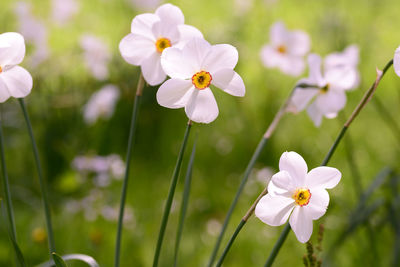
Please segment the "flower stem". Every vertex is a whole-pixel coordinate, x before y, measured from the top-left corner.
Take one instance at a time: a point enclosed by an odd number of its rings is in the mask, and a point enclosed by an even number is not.
[[[47,193],[46,182],[43,175],[41,164],[40,160],[37,145],[34,136],[31,123],[28,114],[25,103],[23,98],[18,98],[19,102],[24,115],[32,145],[33,152],[34,154],[35,162],[37,169],[39,180],[42,196],[42,200],[44,208],[45,214],[47,232],[50,255],[55,251],[55,244],[53,234],[52,224],[51,219],[51,215],[48,197]]]
[[[183,227],[187,210],[190,192],[192,177],[192,173],[195,156],[196,150],[197,138],[197,134],[194,142],[191,155],[186,173],[184,189],[182,202],[181,205],[180,217],[178,227],[176,238],[175,246],[174,261],[174,267],[178,266],[178,254],[180,242],[183,230]]]
[[[266,263],[265,263],[264,267],[271,267],[275,259],[287,236],[290,231],[290,225],[291,224],[287,223],[284,228],[278,240],[275,244],[268,258]]]
[[[191,120],[189,120],[187,126],[183,140],[177,160],[173,174],[168,195],[166,204],[165,205],[164,211],[160,228],[157,242],[156,249],[153,261],[153,267],[158,266],[158,262],[160,254],[164,236],[172,204],[174,194],[178,179],[182,161],[189,135],[192,124]]]
[[[126,159],[126,166],[124,179],[122,189],[119,214],[117,232],[116,240],[115,257],[114,266],[118,267],[120,262],[120,252],[122,233],[124,213],[128,185],[129,179],[130,166],[132,154],[132,150],[133,144],[136,128],[136,122],[141,98],[144,85],[144,77],[140,74],[137,87],[135,99],[133,107],[131,122],[129,136],[128,141],[128,145]]]

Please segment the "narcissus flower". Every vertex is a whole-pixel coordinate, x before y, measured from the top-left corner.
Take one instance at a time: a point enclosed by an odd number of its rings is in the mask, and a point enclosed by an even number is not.
[[[122,56],[129,64],[141,66],[141,71],[146,82],[153,86],[159,84],[165,80],[166,75],[161,66],[160,59],[161,55],[165,48],[172,47],[181,47],[189,40],[195,37],[199,38],[203,38],[202,33],[194,27],[184,24],[184,16],[181,10],[176,6],[169,4],[164,4],[158,8],[154,14],[147,13],[136,16],[133,20],[131,26],[131,33],[124,37],[120,43],[119,48]]]
[[[284,224],[289,219],[290,225],[299,241],[303,243],[307,242],[311,236],[313,228],[313,221],[318,219],[325,214],[327,208],[329,203],[329,196],[326,190],[335,187],[339,182],[341,178],[341,174],[339,170],[329,167],[317,167],[308,172],[307,164],[301,156],[295,152],[284,152],[281,157],[279,163],[279,172],[274,175],[268,185],[268,194],[261,198],[255,209],[255,214],[260,220],[269,225],[274,226],[278,226]]]
[[[0,102],[5,102],[9,97],[22,98],[28,95],[31,91],[33,84],[32,77],[28,71],[18,65],[23,61],[25,54],[25,43],[22,34],[11,32],[0,34]]]
[[[169,108],[180,108],[184,107],[187,115],[192,121],[202,123],[209,123],[215,120],[219,112],[218,107],[209,85],[214,85],[229,94],[241,97],[245,95],[245,86],[241,77],[233,70],[238,61],[238,51],[232,46],[227,44],[211,45],[203,39],[197,38],[188,42],[182,49],[176,48],[166,48],[161,58],[161,63],[164,70],[171,79],[163,83],[160,87],[157,93],[157,100],[160,105]]]
[[[358,75],[357,67],[351,67],[347,65],[342,67],[334,66],[334,67],[325,65],[324,73],[321,72],[321,59],[319,55],[314,54],[310,54],[308,58],[309,68],[309,77],[299,81],[299,84],[307,84],[315,87],[297,88],[294,93],[288,110],[295,113],[300,112],[308,106],[307,111],[316,126],[320,126],[323,115],[327,118],[335,118],[340,110],[343,109],[346,103],[346,96],[345,91],[352,89],[357,85]],[[315,99],[309,106],[308,105],[312,99]]]
[[[399,77],[400,75],[400,46],[396,49],[393,60],[393,65],[395,72]]]
[[[297,30],[295,31],[288,31],[282,22],[277,22],[271,26],[270,33],[270,44],[263,46],[261,53],[261,58],[264,65],[268,68],[278,67],[283,73],[293,76],[299,76],[304,70],[305,65],[304,60],[304,56],[310,51],[310,41],[309,37],[305,32]]]

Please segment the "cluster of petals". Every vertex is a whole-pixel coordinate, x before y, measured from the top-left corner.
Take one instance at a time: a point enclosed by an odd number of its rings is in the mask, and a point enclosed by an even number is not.
[[[285,74],[293,76],[297,76],[303,73],[305,67],[304,58],[310,49],[310,37],[304,32],[299,30],[291,31],[287,30],[285,26],[282,22],[277,22],[271,26],[270,33],[270,43],[262,47],[261,54],[261,59],[266,68],[278,68]]]
[[[302,88],[296,88],[292,98],[290,106],[288,110],[295,113],[299,112],[307,108],[307,111],[315,126],[320,126],[323,117],[330,118],[335,118],[340,110],[343,109],[346,103],[346,91],[356,88],[359,83],[359,73],[357,69],[358,57],[358,50],[354,47],[350,47],[342,53],[336,53],[329,55],[325,59],[322,73],[322,61],[320,56],[316,54],[311,54],[308,56],[309,72],[309,77],[299,81],[298,84],[302,84]]]
[[[209,86],[213,85],[227,93],[232,95],[241,97],[245,95],[245,87],[242,78],[233,70],[238,61],[238,52],[233,46],[226,44],[211,45],[205,40],[201,38],[194,38],[187,43],[182,49],[178,48],[166,48],[161,57],[161,63],[164,70],[171,78],[162,84],[157,93],[157,100],[160,105],[169,108],[184,108],[189,119],[195,122],[204,123],[209,123],[213,121],[217,118],[219,112],[217,104],[213,94]]]
[[[400,77],[400,45],[396,50],[394,55],[393,62],[393,66],[396,74]]]
[[[279,163],[279,172],[274,175],[268,185],[268,194],[262,197],[256,207],[255,214],[262,222],[272,226],[278,226],[284,224],[289,218],[289,223],[297,238],[300,242],[305,243],[310,239],[313,228],[313,220],[317,220],[325,214],[329,203],[329,196],[326,190],[335,187],[339,182],[341,178],[341,174],[339,170],[331,167],[317,167],[308,172],[307,164],[301,156],[295,152],[284,152],[281,157]]]
[[[0,103],[5,102],[9,97],[22,98],[28,95],[31,91],[33,84],[32,78],[29,72],[22,67],[18,66],[23,60],[25,55],[25,42],[22,34],[11,32],[6,33],[0,34]]]
[[[123,58],[130,64],[140,66],[143,76],[147,83],[153,86],[161,83],[166,79],[166,75],[161,65],[161,55],[164,49],[168,47],[182,47],[186,42],[195,37],[202,38],[202,33],[194,27],[184,24],[184,16],[181,10],[177,7],[171,4],[164,4],[157,9],[154,14],[150,13],[140,14],[133,19],[131,26],[131,33],[123,38],[119,45],[119,49]]]

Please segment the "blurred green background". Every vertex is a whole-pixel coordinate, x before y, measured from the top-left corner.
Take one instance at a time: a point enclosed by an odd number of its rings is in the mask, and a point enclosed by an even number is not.
[[[285,0],[213,0],[191,1],[171,1],[182,9],[186,23],[198,27],[210,43],[230,43],[239,49],[239,62],[235,70],[243,77],[247,90],[245,98],[236,98],[214,89],[220,112],[217,120],[208,125],[194,125],[182,170],[160,260],[160,266],[171,266],[183,184],[183,179],[195,131],[199,137],[189,206],[179,257],[180,266],[205,266],[215,243],[219,229],[239,184],[243,172],[261,136],[298,78],[286,76],[275,69],[264,69],[259,54],[262,45],[269,42],[269,27],[280,19],[291,29],[301,29],[308,33],[312,41],[312,51],[323,56],[335,51],[340,51],[350,44],[358,44],[361,54],[359,67],[362,82],[359,88],[348,93],[348,104],[335,120],[324,119],[321,128],[315,128],[305,112],[285,115],[258,162],[228,228],[223,246],[248,208],[265,186],[262,177],[267,167],[272,173],[277,171],[279,158],[283,151],[296,151],[304,157],[311,169],[320,164],[339,132],[345,119],[352,111],[375,78],[375,67],[382,68],[393,56],[395,49],[400,45],[399,32],[400,19],[398,0],[345,1],[315,0],[301,1]],[[91,255],[103,266],[113,266],[116,221],[101,215],[103,207],[118,207],[122,182],[114,179],[107,187],[97,188],[91,175],[85,178],[71,165],[76,156],[117,154],[125,157],[132,106],[140,68],[126,63],[119,54],[118,43],[129,32],[132,18],[144,11],[125,0],[92,0],[78,1],[79,9],[65,25],[59,25],[51,18],[51,2],[47,0],[30,0],[31,14],[47,28],[49,57],[37,65],[31,57],[36,48],[28,41],[24,66],[34,77],[34,88],[26,99],[49,188],[57,250],[59,254],[78,253]],[[397,178],[400,136],[377,108],[374,99],[357,118],[329,164],[343,172],[342,182],[330,192],[331,201],[327,214],[313,224],[315,230],[321,222],[325,225],[322,256],[332,253],[325,263],[334,266],[396,266],[399,249],[399,238]],[[173,169],[187,120],[183,110],[171,110],[159,106],[154,98],[158,87],[146,87],[141,103],[127,203],[132,210],[132,216],[125,226],[123,234],[122,266],[151,266],[163,209]],[[30,267],[48,260],[47,241],[43,238],[44,216],[40,200],[40,191],[28,135],[18,101],[10,99],[0,107],[6,145],[6,158],[14,204],[19,244]],[[283,227],[271,227],[252,217],[232,247],[224,266],[263,266]],[[119,87],[121,95],[112,118],[87,125],[83,118],[83,107],[93,93],[109,82]],[[85,66],[80,40],[82,34],[92,34],[104,40],[112,55],[108,68],[110,76],[101,81],[94,78]],[[389,113],[397,120],[400,109],[400,78],[390,69],[379,87],[376,95]],[[306,249],[291,232],[275,262],[275,266],[301,266]],[[19,23],[15,11],[17,1],[2,0],[0,12],[0,32],[19,31]],[[13,266],[12,248],[2,216],[0,226],[0,266]],[[363,210],[355,214],[361,193],[371,184],[377,174],[387,165],[393,172],[378,186],[373,187]],[[84,211],[72,212],[67,207],[93,194],[99,194],[95,207],[89,207],[98,217],[89,219]],[[85,266],[78,262],[69,266]],[[311,240],[316,240],[316,229]],[[153,13],[156,7],[147,9]]]

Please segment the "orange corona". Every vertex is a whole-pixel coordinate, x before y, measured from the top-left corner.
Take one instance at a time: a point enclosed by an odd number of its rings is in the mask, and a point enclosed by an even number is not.
[[[197,89],[202,90],[210,86],[212,79],[212,77],[210,73],[205,71],[201,71],[196,73],[192,76],[192,83]]]
[[[159,53],[162,53],[165,48],[171,47],[171,43],[169,39],[162,37],[158,39],[155,44],[156,48]]]
[[[297,188],[295,192],[292,197],[295,201],[297,205],[301,206],[305,206],[310,203],[309,202],[311,197],[311,193],[309,189],[305,188]]]

